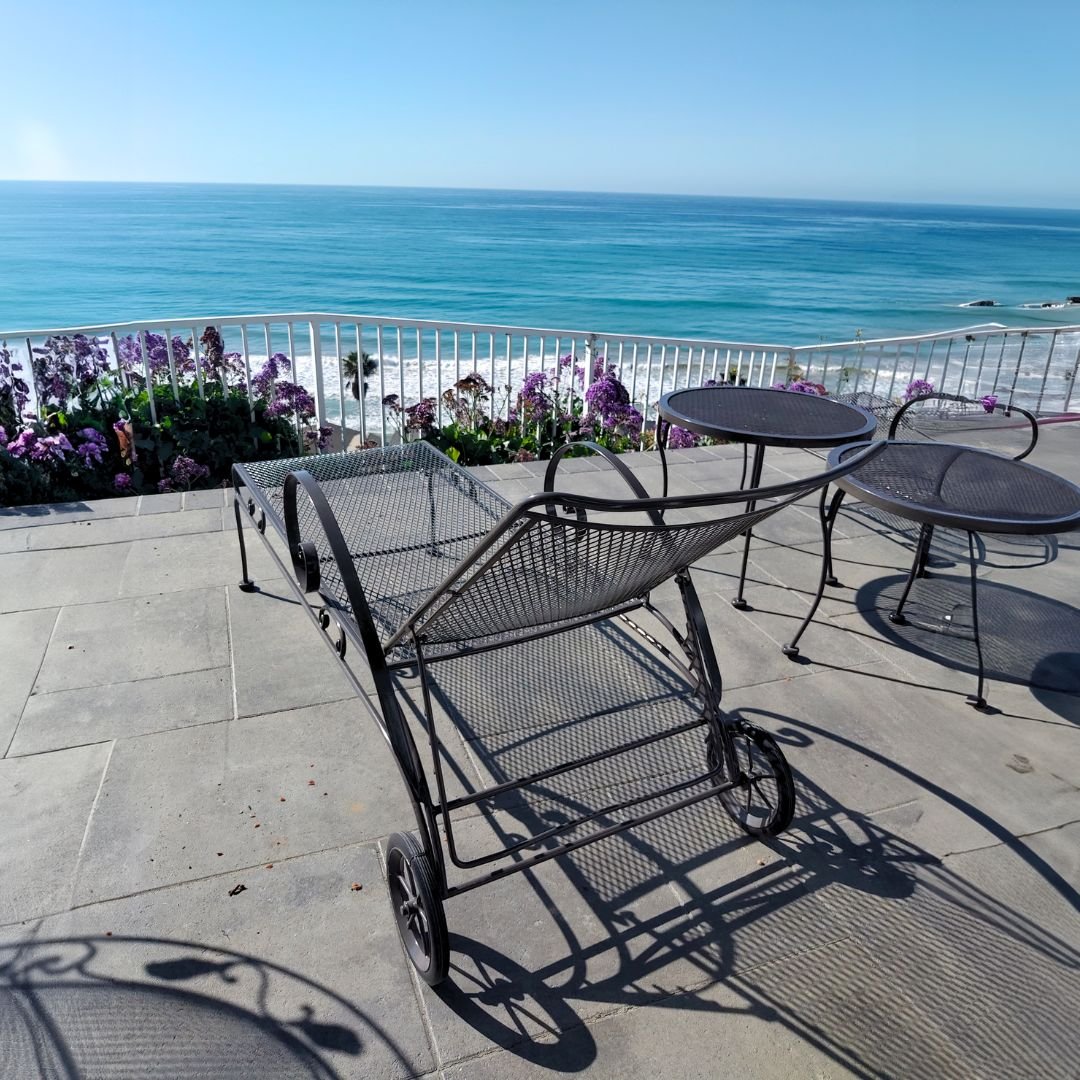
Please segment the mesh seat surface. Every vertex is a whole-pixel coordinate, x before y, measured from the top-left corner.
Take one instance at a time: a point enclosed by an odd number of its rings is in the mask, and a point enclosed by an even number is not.
[[[1080,527],[1080,488],[1049,472],[985,450],[950,443],[891,441],[884,452],[839,481],[840,486],[856,497],[911,519],[978,531],[1032,533],[1060,531]],[[853,446],[834,451],[831,460],[837,463],[863,447]]]
[[[260,489],[275,511],[274,527],[284,537],[283,483],[290,471],[307,470],[319,482],[350,551],[380,636],[387,639],[475,547],[511,505],[426,443],[418,442],[360,452],[251,463],[242,466],[243,473]],[[301,537],[313,542],[319,551],[323,591],[336,599],[342,609],[350,608],[337,567],[311,501],[300,493],[297,503]]]
[[[500,536],[449,589],[443,589],[415,625],[432,656],[467,644],[474,647],[496,644],[542,628],[555,628],[637,606],[652,589],[789,502],[766,500],[750,512],[717,496],[717,505],[684,513],[675,509],[660,525],[643,519],[632,498],[621,505],[603,499],[604,520],[587,518],[578,496],[560,495],[554,504],[526,505],[509,518],[510,505],[429,445],[421,442],[367,451],[243,465],[241,475],[259,488],[274,509],[274,527],[284,534],[283,483],[290,470],[307,469],[320,484],[350,551],[378,632],[384,643],[405,625],[502,521]],[[350,609],[345,587],[312,502],[299,493],[297,507],[301,538],[315,544],[323,571],[320,591],[342,609]],[[390,655],[405,660],[411,647],[406,638]]]

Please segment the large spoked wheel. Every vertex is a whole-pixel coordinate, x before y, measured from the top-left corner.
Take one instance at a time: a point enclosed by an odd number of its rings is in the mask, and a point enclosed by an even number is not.
[[[772,735],[763,729],[744,723],[730,728],[738,771],[739,785],[719,794],[719,798],[732,819],[749,834],[760,836],[772,836],[783,832],[790,824],[794,815],[795,803],[794,782],[790,768],[779,746]],[[725,777],[727,772],[720,747],[710,732],[707,738],[708,765]]]
[[[389,891],[400,936],[410,959],[419,974],[428,985],[437,985],[447,976],[449,962],[448,934],[442,902],[436,895],[434,873],[431,860],[412,833],[395,833],[389,839],[387,853],[387,867]]]

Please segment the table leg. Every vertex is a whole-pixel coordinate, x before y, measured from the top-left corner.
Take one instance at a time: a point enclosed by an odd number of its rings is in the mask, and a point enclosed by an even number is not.
[[[832,573],[831,538],[834,523],[844,496],[844,491],[838,488],[826,508],[828,486],[822,489],[819,511],[822,525],[823,547],[821,568],[817,590],[809,611],[790,642],[782,647],[782,653],[792,659],[799,657],[798,641],[815,616],[827,584],[832,585],[839,584]]]
[[[986,699],[983,695],[984,683],[984,667],[978,623],[977,600],[977,564],[974,539],[974,534],[968,531],[969,562],[970,568],[972,616],[973,631],[977,657],[978,671],[978,680],[976,694],[967,696],[966,702],[977,709],[985,709],[987,705]]]
[[[658,418],[656,430],[656,444],[660,455],[662,470],[662,490],[661,497],[666,498],[668,493],[668,466],[665,452],[667,440],[671,425],[662,418]]]
[[[739,610],[747,610],[749,606],[743,596],[750,544],[752,537],[752,527],[748,527],[745,533],[744,544],[737,595],[732,601],[732,605]],[[757,488],[760,484],[763,467],[764,445],[755,445],[749,484],[750,489]],[[746,513],[752,512],[755,508],[757,502],[752,499],[746,502]]]
[[[917,577],[925,575],[925,567],[932,535],[932,527],[924,525],[921,530],[917,541],[913,563],[895,611],[888,616],[889,620],[896,625],[907,625],[907,620],[903,612],[914,581]]]

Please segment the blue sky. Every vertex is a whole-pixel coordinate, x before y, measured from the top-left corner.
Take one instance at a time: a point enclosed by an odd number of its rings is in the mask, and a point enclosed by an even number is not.
[[[95,4],[0,0],[5,59],[0,70],[0,178],[409,185],[661,192],[1080,207],[1080,103],[1074,3],[1023,5],[1003,0],[909,0],[897,5],[878,0],[592,2],[588,0],[380,0],[294,2],[100,0]]]

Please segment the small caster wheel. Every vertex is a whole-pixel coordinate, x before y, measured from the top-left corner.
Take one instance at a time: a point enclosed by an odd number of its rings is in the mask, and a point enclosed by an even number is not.
[[[743,611],[750,610],[750,604],[743,598],[737,597],[731,600],[732,606],[737,610]]]
[[[727,776],[725,755],[710,731],[706,739],[707,759],[711,768],[727,779],[739,779],[738,785],[718,795],[729,815],[744,831],[757,836],[774,836],[784,831],[793,819],[795,807],[795,791],[792,773],[780,748],[771,734],[750,724],[743,723],[727,728],[734,747],[734,755],[739,774],[737,778]]]
[[[799,657],[800,653],[799,647],[786,644],[782,646],[782,653],[790,659],[796,659]]]
[[[981,711],[987,709],[987,702],[985,698],[979,695],[968,695],[965,702],[977,710]]]
[[[829,587],[841,587],[841,582],[834,576],[830,576],[825,579],[825,585]]]
[[[240,590],[246,593],[252,593],[258,591],[258,586],[253,581],[241,581],[238,586]]]
[[[908,619],[901,613],[894,612],[888,615],[889,621],[895,625],[902,626],[908,625]]]
[[[436,895],[434,869],[431,860],[412,833],[395,833],[389,837],[387,852],[387,871],[390,896],[399,933],[409,958],[420,977],[433,987],[445,979],[449,966],[448,934],[442,902]]]

